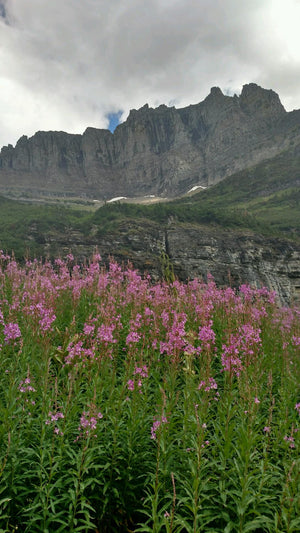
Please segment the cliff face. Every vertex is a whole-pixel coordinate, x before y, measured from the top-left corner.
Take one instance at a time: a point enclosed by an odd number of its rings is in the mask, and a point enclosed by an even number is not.
[[[83,135],[73,135],[61,132],[39,132],[29,139],[24,135],[15,146],[3,147],[0,154],[0,193],[11,195],[24,194],[35,197],[43,194],[54,195],[87,196],[97,198],[106,198],[116,196],[135,196],[149,194],[173,196],[185,192],[195,184],[205,186],[218,182],[228,175],[274,156],[300,138],[300,111],[286,112],[280,102],[278,95],[271,90],[265,90],[254,84],[245,85],[240,96],[224,96],[219,88],[214,88],[203,102],[181,109],[169,108],[163,105],[153,110],[146,105],[138,111],[131,111],[126,122],[118,126],[113,134],[107,130],[88,128]]]
[[[211,273],[219,286],[229,286],[237,287],[244,283],[257,287],[266,286],[277,293],[282,305],[295,303],[300,304],[300,246],[286,241],[267,238],[249,233],[237,233],[230,231],[215,231],[204,228],[201,234],[198,229],[174,227],[168,231],[168,246],[174,266],[174,270],[181,279],[200,277],[206,277],[207,271]]]
[[[164,273],[162,254],[167,254],[176,276],[182,280],[192,279],[199,277],[205,280],[208,272],[212,274],[218,286],[227,286],[238,287],[243,283],[258,287],[266,286],[277,292],[279,301],[283,305],[300,304],[300,245],[282,240],[255,235],[250,232],[241,232],[206,226],[196,226],[171,222],[167,228],[161,228],[157,223],[130,221],[123,223],[116,231],[101,235],[97,226],[87,235],[71,228],[62,232],[44,234],[44,256],[64,256],[71,251],[80,260],[90,257],[97,248],[105,262],[112,256],[119,262],[130,262],[142,272],[149,272],[155,281],[161,279]],[[31,239],[35,239],[38,228],[32,227]]]

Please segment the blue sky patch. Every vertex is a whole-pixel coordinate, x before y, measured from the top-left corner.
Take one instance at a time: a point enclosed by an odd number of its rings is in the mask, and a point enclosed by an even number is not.
[[[120,123],[120,118],[123,112],[123,111],[120,110],[116,113],[110,113],[107,115],[106,115],[109,121],[109,124],[108,129],[113,133],[115,129]]]

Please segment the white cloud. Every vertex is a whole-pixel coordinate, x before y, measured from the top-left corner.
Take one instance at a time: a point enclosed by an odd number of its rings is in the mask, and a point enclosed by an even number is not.
[[[278,92],[284,105],[289,109],[300,107],[300,68],[298,54],[300,40],[297,24],[300,13],[300,0],[248,0],[244,2],[236,0],[151,0],[58,0],[1,0],[6,19],[0,17],[0,114],[1,118],[0,145],[14,143],[23,134],[32,135],[36,131],[54,129],[82,133],[87,126],[108,127],[108,114],[122,109],[124,119],[131,108],[138,108],[147,102],[153,106],[175,102],[177,107],[201,101],[208,93],[211,86],[218,85],[225,91],[239,92],[244,83],[252,81]]]

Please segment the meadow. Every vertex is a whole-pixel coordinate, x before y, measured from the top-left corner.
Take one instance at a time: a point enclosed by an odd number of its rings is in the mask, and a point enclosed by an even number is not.
[[[237,290],[217,287],[209,275],[207,281],[195,280],[184,283],[173,281],[154,284],[148,276],[141,277],[131,266],[122,267],[112,260],[106,269],[97,253],[84,265],[77,265],[72,255],[51,262],[32,260],[21,265],[1,251],[0,264],[0,532],[85,532],[242,533],[253,532],[292,533],[300,530],[299,506],[300,310],[279,307],[275,294],[264,288],[257,289],[244,285]]]

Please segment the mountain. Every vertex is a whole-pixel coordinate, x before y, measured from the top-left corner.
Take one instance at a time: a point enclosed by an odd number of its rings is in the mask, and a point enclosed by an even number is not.
[[[218,285],[236,287],[243,283],[249,283],[256,286],[267,286],[276,291],[282,304],[300,303],[300,144],[295,144],[274,157],[226,178],[222,181],[199,193],[195,193],[169,202],[146,205],[125,202],[109,203],[97,210],[75,209],[66,208],[62,201],[52,205],[25,202],[0,198],[0,248],[9,252],[13,249],[17,258],[21,261],[24,257],[63,257],[72,252],[79,261],[85,261],[97,248],[106,264],[112,255],[119,262],[130,262],[141,271],[148,272],[155,279],[175,276],[182,280],[197,277],[206,278],[208,271],[213,275]]]
[[[151,110],[147,105],[137,111],[131,111],[127,121],[116,128],[115,132],[88,128],[83,135],[71,135],[61,132],[39,132],[30,138],[22,137],[15,146],[2,147],[0,158],[0,191],[6,198],[0,197],[0,248],[10,253],[13,249],[17,258],[66,256],[71,251],[79,261],[83,261],[97,249],[106,263],[111,255],[121,262],[131,261],[140,271],[149,272],[154,279],[176,276],[180,279],[206,277],[209,271],[219,285],[239,285],[246,282],[258,286],[266,285],[277,292],[282,304],[300,303],[300,111],[286,112],[275,92],[263,89],[254,84],[244,85],[241,96],[227,96],[215,87],[203,102],[180,110],[163,106]],[[118,196],[138,197],[142,195],[168,196],[168,202],[145,205],[124,202],[106,203],[96,211],[93,199],[107,199]],[[13,200],[6,197],[27,199],[27,203]]]
[[[120,196],[158,195],[172,197],[185,193],[194,185],[210,186],[237,172],[269,159],[300,142],[300,111],[286,112],[275,92],[250,83],[244,86],[240,96],[226,96],[215,86],[203,102],[180,109],[163,105],[155,109],[145,106],[138,110],[132,110],[124,123],[119,125],[114,132],[89,127],[82,135],[69,134],[62,132],[38,132],[32,138],[21,137],[15,147],[11,145],[2,148],[0,154],[0,193],[12,197],[23,196],[35,198],[43,196],[85,197],[103,199]]]

